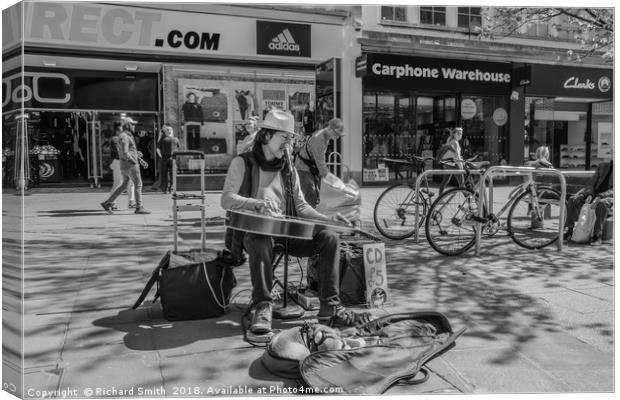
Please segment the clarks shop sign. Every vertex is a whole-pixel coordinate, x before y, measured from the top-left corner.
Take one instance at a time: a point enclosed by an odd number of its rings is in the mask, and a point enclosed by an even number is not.
[[[427,90],[444,90],[504,94],[509,93],[511,86],[511,66],[507,63],[487,63],[448,59],[438,59],[376,54],[367,54],[366,70],[363,74],[365,86],[380,88]]]
[[[528,94],[537,95],[552,96],[613,99],[613,70],[609,69],[599,69],[544,65],[532,65],[532,85],[528,89]]]

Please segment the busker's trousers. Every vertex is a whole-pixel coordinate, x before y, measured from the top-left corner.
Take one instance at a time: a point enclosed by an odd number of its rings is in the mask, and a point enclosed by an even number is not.
[[[336,306],[340,304],[339,292],[340,272],[340,240],[337,234],[328,230],[322,230],[314,236],[313,240],[288,239],[289,254],[296,257],[309,257],[317,253],[319,254],[318,266],[319,270],[319,299],[321,303],[330,306]],[[244,239],[244,247],[248,253],[252,288],[252,300],[254,305],[264,301],[272,302],[273,274],[272,270],[273,248],[275,243],[284,243],[285,238],[275,238],[265,235],[246,233]]]

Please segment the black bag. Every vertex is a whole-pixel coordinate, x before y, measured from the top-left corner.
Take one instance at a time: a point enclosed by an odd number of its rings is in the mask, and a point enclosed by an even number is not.
[[[135,309],[141,304],[156,281],[158,288],[153,301],[160,297],[165,320],[171,321],[191,320],[218,317],[225,313],[229,303],[232,290],[236,285],[236,280],[231,265],[222,260],[219,255],[215,259],[209,260],[195,259],[191,256],[176,254],[170,251],[161,260],[133,307]]]
[[[366,294],[365,273],[363,261],[363,248],[361,243],[341,243],[340,252],[340,299],[343,304],[349,306],[357,306],[366,304]],[[319,280],[318,271],[318,255],[313,255],[308,259],[307,266],[307,284],[310,289],[318,292],[318,284]]]

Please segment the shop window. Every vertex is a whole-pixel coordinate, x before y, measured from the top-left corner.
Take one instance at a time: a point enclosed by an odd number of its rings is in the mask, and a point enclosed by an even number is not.
[[[446,26],[446,7],[420,7],[420,22],[423,24]]]
[[[471,29],[477,27],[481,26],[481,7],[458,7],[458,22],[457,20],[458,27]]]
[[[538,146],[548,146],[550,150],[552,163],[558,168],[572,170],[585,170],[589,164],[590,169],[596,168],[601,162],[611,159],[612,155],[612,131],[613,115],[609,113],[595,113],[595,103],[592,107],[592,125],[588,127],[587,115],[588,103],[575,101],[569,102],[561,102],[551,98],[526,97],[526,145],[529,149],[530,156]],[[590,131],[589,147],[586,136]],[[607,104],[606,109],[610,103],[600,103]]]
[[[410,178],[412,172],[410,168],[403,167],[393,160],[405,160],[415,152],[414,98],[406,93],[381,92],[367,91],[363,97],[364,134],[363,139],[363,182],[377,182]]]
[[[465,130],[461,141],[462,155],[467,158],[479,155],[481,160],[488,160],[493,165],[503,164],[507,162],[507,147],[506,134],[508,125],[508,106],[505,96],[462,96],[460,109],[461,117],[461,124]]]
[[[386,6],[381,6],[381,20],[405,22],[406,20],[406,7]]]

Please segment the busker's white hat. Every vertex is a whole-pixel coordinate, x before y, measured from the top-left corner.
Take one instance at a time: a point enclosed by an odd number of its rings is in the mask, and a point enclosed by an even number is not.
[[[293,115],[288,112],[279,109],[276,109],[269,111],[264,120],[258,124],[258,128],[263,128],[270,129],[278,131],[283,131],[294,135],[296,134],[294,128],[295,124]]]

